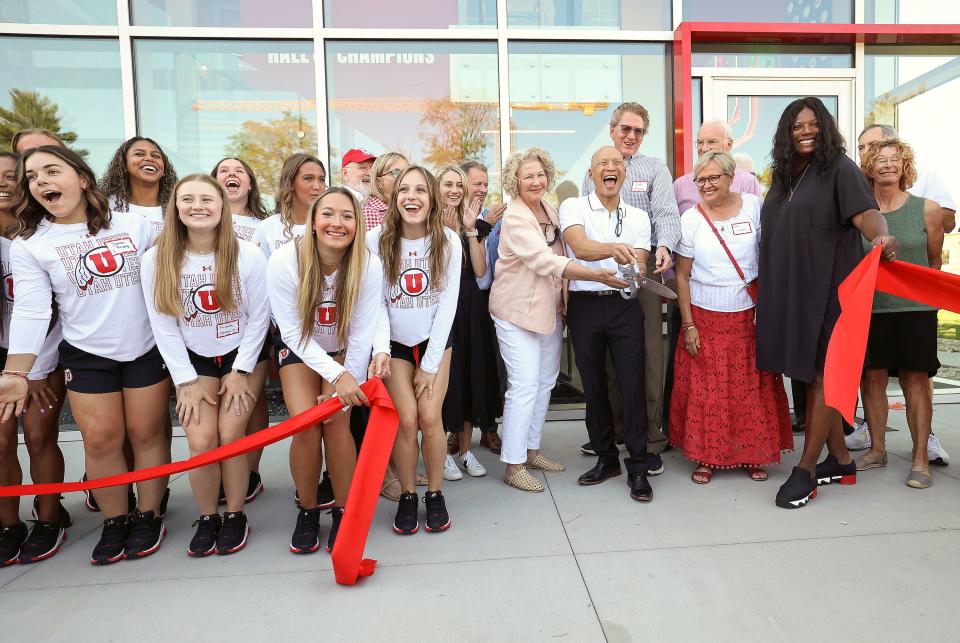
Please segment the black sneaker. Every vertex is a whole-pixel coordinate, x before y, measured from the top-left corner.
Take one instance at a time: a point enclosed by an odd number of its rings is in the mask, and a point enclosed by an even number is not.
[[[417,533],[419,528],[418,519],[418,498],[415,492],[405,492],[400,494],[397,511],[393,525],[393,531],[398,534],[403,535],[411,535]]]
[[[93,512],[99,512],[100,510],[95,498],[91,490],[84,490],[85,498],[85,505],[88,511]],[[86,472],[84,473],[81,479],[81,482],[85,482],[88,480]]]
[[[220,531],[223,521],[219,514],[211,514],[209,515],[202,515],[198,520],[193,522],[192,526],[197,527],[196,531],[189,544],[187,554],[192,557],[205,557],[210,555],[216,553],[217,536]]]
[[[243,511],[225,513],[223,519],[223,525],[216,542],[217,555],[227,555],[235,553],[241,550],[246,546],[251,529],[248,523],[247,517]]]
[[[34,563],[51,557],[57,553],[67,537],[67,533],[64,527],[57,523],[36,520],[26,540],[21,547],[18,562],[22,564]]]
[[[139,558],[148,556],[159,550],[162,541],[166,534],[166,530],[162,518],[155,515],[153,511],[138,512],[131,518],[131,530],[124,547],[124,559]]]
[[[816,477],[818,485],[827,485],[835,483],[839,483],[842,485],[852,485],[856,484],[857,476],[856,464],[852,461],[845,465],[841,465],[835,456],[828,454],[824,460],[816,465]]]
[[[100,539],[93,551],[90,562],[94,565],[106,565],[120,561],[124,556],[124,545],[130,533],[130,526],[128,520],[128,515],[123,515],[104,520]]]
[[[252,502],[264,489],[261,476],[258,472],[251,471],[249,477],[248,487],[245,499],[245,503]]]
[[[590,456],[596,456],[596,452],[589,441],[580,446],[580,450],[582,454]]]
[[[318,489],[317,503],[319,507],[325,509],[333,507],[335,504],[334,494],[331,480],[327,471],[324,471]]]
[[[12,525],[0,528],[0,566],[5,566],[14,564],[17,562],[21,546],[25,541],[28,535],[28,529],[24,523],[19,522]]]
[[[344,512],[344,507],[333,507],[331,511],[332,521],[331,530],[328,535],[328,540],[326,550],[329,554],[333,550],[337,536],[340,524],[342,520]]]
[[[811,500],[817,497],[817,483],[807,470],[798,467],[794,467],[788,479],[778,490],[775,501],[777,506],[790,509],[803,507]]]
[[[662,474],[665,468],[660,454],[648,453],[646,455],[646,464],[647,468],[646,473],[647,476],[656,476]]]
[[[444,498],[440,490],[433,492],[427,491],[424,497],[424,501],[426,509],[426,522],[425,529],[429,532],[439,532],[447,530],[451,525],[451,520],[445,506]]]
[[[290,542],[290,552],[298,554],[307,554],[316,552],[320,548],[319,531],[319,523],[321,512],[321,508],[313,508],[309,509],[301,509],[298,515],[296,526]]]
[[[69,513],[63,505],[61,501],[58,504],[58,521],[59,525],[65,528],[68,528],[72,526],[72,519]],[[39,521],[39,497],[35,495],[33,505],[33,518]]]

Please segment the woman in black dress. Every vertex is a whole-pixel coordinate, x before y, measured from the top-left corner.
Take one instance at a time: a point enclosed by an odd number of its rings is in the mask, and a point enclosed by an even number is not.
[[[864,256],[861,234],[873,245],[882,245],[884,260],[894,260],[898,241],[890,236],[869,184],[857,165],[845,155],[845,143],[831,114],[819,99],[807,96],[791,103],[780,118],[774,138],[772,156],[773,183],[761,210],[762,229],[759,272],[760,288],[757,310],[757,365],[760,370],[783,373],[792,379],[808,382],[805,440],[800,462],[776,495],[776,505],[786,508],[799,508],[815,497],[818,484],[855,484],[857,471],[845,446],[839,413],[824,404],[823,375],[827,346],[839,313],[838,286]],[[829,454],[821,463],[816,463],[826,443]]]

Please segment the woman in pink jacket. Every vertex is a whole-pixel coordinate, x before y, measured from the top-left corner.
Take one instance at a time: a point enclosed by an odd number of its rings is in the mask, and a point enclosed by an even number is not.
[[[498,259],[490,299],[490,307],[509,381],[504,405],[501,461],[507,464],[504,482],[523,491],[542,492],[544,488],[541,482],[529,472],[530,468],[546,471],[563,471],[564,467],[540,454],[541,434],[551,393],[559,372],[564,308],[563,279],[599,281],[613,288],[626,288],[627,283],[615,277],[613,271],[591,269],[571,261],[566,255],[556,211],[544,199],[554,182],[555,166],[549,155],[537,147],[512,154],[503,169],[503,189],[512,199],[503,217]]]

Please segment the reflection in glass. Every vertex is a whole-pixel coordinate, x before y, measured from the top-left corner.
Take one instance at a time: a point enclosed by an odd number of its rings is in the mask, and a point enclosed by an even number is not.
[[[0,5],[0,22],[38,24],[91,25],[118,25],[116,0],[58,0],[42,2],[38,0],[1,0]]]
[[[161,143],[181,175],[198,171],[207,172],[221,157],[234,155],[244,159],[254,169],[263,195],[273,194],[284,157],[296,152],[317,153],[315,86],[311,42],[232,41],[193,41],[137,40],[135,50],[139,131]]]
[[[683,0],[683,21],[691,21],[808,23],[853,23],[853,0],[752,0],[738,3],[722,2],[715,0]]]
[[[395,0],[325,0],[324,4],[324,26],[329,27],[412,29],[419,28],[496,27],[496,0],[406,0],[402,2]]]
[[[331,176],[340,177],[339,163],[343,153],[352,148],[364,148],[377,155],[386,151],[399,151],[413,162],[436,168],[475,159],[490,168],[491,194],[498,191],[499,123],[496,43],[328,41],[326,49]]]
[[[692,67],[732,68],[853,68],[853,54],[850,46],[821,46],[799,45],[740,45],[712,44],[695,46],[692,56]]]
[[[787,106],[802,96],[753,95],[727,96],[727,120],[733,129],[734,143],[731,152],[738,161],[738,166],[753,172],[757,177],[765,191],[770,188],[772,176],[770,168],[772,143],[777,124]],[[838,118],[839,100],[837,96],[818,96],[834,118]]]
[[[507,19],[510,27],[538,28],[565,28],[660,30],[669,30],[672,26],[671,0],[507,0]]]
[[[131,20],[133,24],[149,26],[171,26],[184,27],[191,26],[214,27],[312,27],[311,0],[283,0],[279,2],[262,2],[258,0],[130,0]]]
[[[571,183],[577,195],[593,152],[601,146],[610,144],[609,116],[621,102],[633,101],[642,103],[650,113],[648,132],[640,148],[642,154],[663,158],[670,167],[666,146],[672,133],[667,90],[669,64],[663,44],[609,44],[593,43],[588,47],[572,43],[511,43],[509,51],[511,128],[511,151],[533,146],[541,147],[549,152],[557,166],[558,184]]]
[[[33,127],[59,132],[72,148],[86,155],[86,159],[97,174],[102,170],[123,138],[123,108],[118,40],[114,39],[82,39],[6,37],[0,40],[0,108],[8,111],[0,113],[0,149],[8,149],[10,136],[18,129]],[[71,133],[76,135],[76,140],[70,144]],[[17,105],[13,104],[13,95],[17,96]]]
[[[947,24],[960,23],[960,3],[941,0],[865,0],[865,22],[879,24]]]

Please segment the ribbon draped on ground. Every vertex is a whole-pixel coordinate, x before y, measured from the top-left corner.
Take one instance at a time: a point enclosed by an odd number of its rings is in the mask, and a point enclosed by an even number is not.
[[[338,584],[354,584],[359,577],[372,575],[376,560],[362,560],[363,550],[374,512],[386,467],[398,428],[398,415],[383,383],[378,379],[371,379],[361,386],[371,404],[371,412],[363,445],[358,460],[333,555],[334,572]],[[0,497],[59,494],[128,484],[176,474],[232,458],[287,438],[334,416],[345,407],[337,398],[332,398],[298,415],[254,434],[183,461],[111,476],[79,482],[0,486]]]
[[[853,423],[857,394],[865,357],[874,292],[879,291],[938,308],[960,313],[960,276],[899,261],[880,262],[881,248],[877,245],[858,265],[839,286],[838,294],[842,312],[834,328],[828,347],[824,372],[824,393],[826,405],[838,410],[848,422]]]

